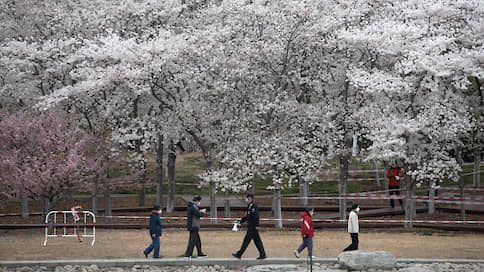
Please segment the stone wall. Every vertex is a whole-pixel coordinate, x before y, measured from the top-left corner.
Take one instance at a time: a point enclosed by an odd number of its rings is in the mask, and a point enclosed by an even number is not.
[[[45,272],[49,271],[62,272],[136,272],[149,272],[153,271],[168,272],[220,272],[218,271],[245,272],[293,272],[310,271],[306,265],[292,265],[262,265],[238,268],[226,268],[218,265],[210,266],[164,266],[164,267],[149,265],[138,265],[122,267],[99,267],[96,265],[85,266],[79,265],[69,265],[52,267],[38,266],[8,267],[0,267],[1,272],[11,271],[18,272]],[[479,272],[484,271],[484,263],[463,264],[443,263],[421,264],[405,264],[397,263],[396,268],[388,271],[401,272],[429,272],[433,271],[446,272],[464,271],[469,272]],[[334,263],[315,263],[313,266],[313,272],[348,272],[341,265]],[[369,269],[361,271],[376,272],[384,271],[386,270]]]

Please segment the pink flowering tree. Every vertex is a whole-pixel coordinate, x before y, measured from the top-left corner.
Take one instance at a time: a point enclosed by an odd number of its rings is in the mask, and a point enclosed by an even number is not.
[[[2,194],[11,199],[18,199],[24,197],[42,201],[42,212],[45,214],[72,193],[82,187],[87,187],[91,185],[91,181],[95,176],[103,173],[103,168],[96,158],[96,138],[83,132],[75,126],[70,118],[64,118],[53,112],[42,113],[31,111],[22,111],[15,114],[3,114],[0,118],[0,183]]]

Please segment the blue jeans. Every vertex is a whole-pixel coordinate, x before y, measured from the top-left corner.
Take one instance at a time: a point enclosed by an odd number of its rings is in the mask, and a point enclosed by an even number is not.
[[[153,238],[152,236],[152,243],[144,250],[144,254],[147,255],[149,254],[154,250],[153,258],[159,258],[160,244],[160,236],[157,235]]]

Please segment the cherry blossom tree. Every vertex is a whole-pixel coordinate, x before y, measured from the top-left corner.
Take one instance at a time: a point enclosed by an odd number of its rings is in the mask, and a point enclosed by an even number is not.
[[[446,176],[456,180],[461,169],[455,156],[463,148],[462,136],[470,131],[470,117],[462,96],[468,84],[468,77],[482,77],[482,66],[474,56],[482,53],[482,36],[467,35],[466,33],[475,33],[482,25],[482,9],[476,1],[450,3],[450,1],[437,0],[424,2],[416,1],[398,1],[389,5],[381,6],[373,23],[343,32],[340,37],[357,47],[365,46],[374,59],[373,65],[365,67],[356,63],[348,74],[353,85],[370,95],[375,103],[368,106],[365,111],[369,118],[368,126],[373,128],[369,136],[373,143],[369,149],[369,158],[400,158],[405,162],[407,170],[406,187],[406,219],[410,220],[414,217],[415,204],[411,199],[415,194],[415,187],[421,185],[424,181],[429,182],[431,186]]]
[[[70,118],[63,118],[54,112],[41,113],[33,111],[22,111],[12,115],[3,114],[0,123],[0,147],[1,151],[0,158],[0,181],[4,187],[3,194],[10,198],[17,198],[24,196],[34,199],[41,199],[43,204],[42,209],[44,215],[70,194],[74,188],[78,189],[91,185],[90,181],[96,175],[102,174],[103,168],[96,159],[95,146],[96,139],[92,136],[84,133],[73,125]]]

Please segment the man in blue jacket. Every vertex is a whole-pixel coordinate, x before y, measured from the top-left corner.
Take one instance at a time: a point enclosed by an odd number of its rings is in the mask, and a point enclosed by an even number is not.
[[[154,249],[153,258],[160,258],[159,256],[160,244],[160,239],[162,231],[162,226],[160,217],[162,212],[160,205],[154,205],[153,209],[151,212],[150,216],[150,220],[149,231],[152,242],[143,252],[146,258],[148,258],[148,254],[150,254]]]
[[[201,242],[199,234],[200,224],[200,217],[204,216],[206,209],[199,210],[201,198],[200,196],[196,196],[193,198],[193,202],[188,202],[187,215],[187,230],[190,232],[189,237],[188,245],[184,255],[186,259],[187,258],[192,258],[193,250],[196,246],[198,254],[197,258],[204,258],[208,256],[202,252],[201,246]]]

